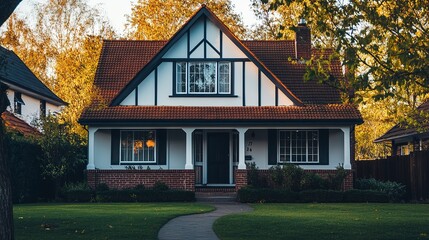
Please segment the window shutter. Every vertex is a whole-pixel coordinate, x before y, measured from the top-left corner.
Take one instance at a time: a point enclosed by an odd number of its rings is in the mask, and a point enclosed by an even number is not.
[[[167,141],[166,136],[167,138],[166,130],[164,129],[160,129],[156,131],[157,141],[156,145],[157,151],[157,161],[158,165],[166,165],[166,157]]]
[[[269,129],[268,132],[268,165],[277,165],[277,130],[273,129]]]
[[[114,130],[111,130],[111,165],[119,165],[119,156],[120,138],[120,131],[116,129],[112,129]]]
[[[319,130],[319,149],[319,164],[322,165],[329,165],[329,130],[327,129],[323,129]]]

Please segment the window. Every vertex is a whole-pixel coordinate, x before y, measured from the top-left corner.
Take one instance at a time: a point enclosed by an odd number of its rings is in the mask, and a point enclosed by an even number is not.
[[[42,100],[40,102],[40,118],[42,118],[46,117],[46,101]]]
[[[286,162],[289,163],[319,163],[319,132],[316,130],[295,130],[293,131],[279,131],[279,154],[280,156],[279,161],[282,163]]]
[[[120,162],[131,162],[152,163],[156,162],[155,157],[156,140],[155,131],[121,131],[121,141],[120,148],[121,146],[120,154],[121,157]]]
[[[231,73],[230,62],[180,62],[176,64],[176,94],[231,94]]]
[[[22,105],[25,105],[24,101],[22,99],[21,93],[17,92],[15,92],[14,95],[14,113],[18,114],[22,114]]]

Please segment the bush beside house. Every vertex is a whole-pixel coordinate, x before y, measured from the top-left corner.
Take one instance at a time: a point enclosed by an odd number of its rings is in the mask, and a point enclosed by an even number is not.
[[[139,185],[133,188],[127,189],[111,189],[105,184],[98,185],[96,189],[92,189],[85,183],[66,185],[62,191],[62,195],[65,200],[69,202],[87,202],[91,201],[98,202],[188,202],[195,201],[195,193],[190,191],[178,190],[171,190],[164,182],[157,182],[152,188],[146,189],[144,185]]]
[[[339,166],[335,173],[324,177],[312,172],[307,172],[298,166],[289,164],[282,166],[271,167],[267,174],[261,174],[255,164],[248,165],[248,187],[239,190],[237,197],[240,202],[247,202],[251,203],[262,202],[288,202],[292,203],[297,202],[317,202],[321,203],[338,202],[397,202],[403,200],[405,193],[405,186],[399,183],[389,182],[382,182],[372,179],[364,179],[356,181],[356,189],[346,191],[342,191],[344,181],[349,173]]]

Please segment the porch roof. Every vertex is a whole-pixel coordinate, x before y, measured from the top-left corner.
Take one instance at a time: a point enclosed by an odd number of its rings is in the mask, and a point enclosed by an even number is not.
[[[250,106],[228,107],[221,106],[217,107],[202,107],[180,106],[117,106],[105,108],[90,108],[85,111],[79,120],[81,124],[94,124],[104,122],[123,122],[136,121],[140,122],[165,121],[173,122],[176,121],[198,121],[203,122],[216,121],[220,122],[241,121],[282,121],[286,122],[291,121],[295,122],[300,121],[340,121],[354,123],[362,123],[362,118],[358,110],[351,105],[337,104],[329,104],[327,105],[286,106]]]

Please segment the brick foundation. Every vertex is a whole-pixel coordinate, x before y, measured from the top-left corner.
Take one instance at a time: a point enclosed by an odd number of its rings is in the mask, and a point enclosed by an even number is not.
[[[247,170],[241,170],[238,169],[234,171],[235,177],[235,188],[237,192],[240,188],[241,188],[247,185]]]
[[[348,170],[349,173],[345,179],[343,183],[342,190],[345,191],[353,189],[353,172],[352,170]],[[336,171],[337,170],[303,170],[306,172],[312,172],[316,174],[317,174],[323,178],[326,177],[328,177],[329,174],[334,175]],[[269,170],[258,170],[259,174],[259,175],[263,175],[267,176],[269,174]]]
[[[88,185],[92,188],[102,183],[108,184],[109,188],[116,189],[131,188],[142,183],[145,187],[152,187],[156,181],[160,181],[168,185],[172,189],[178,189],[191,191],[195,191],[195,174],[194,170],[87,170],[87,177]]]

